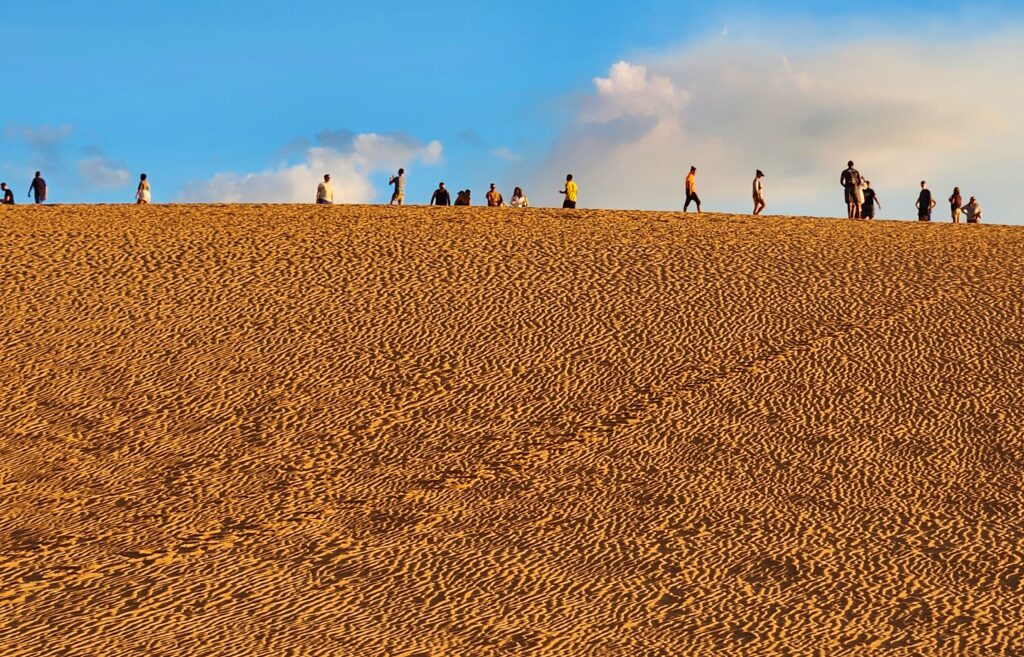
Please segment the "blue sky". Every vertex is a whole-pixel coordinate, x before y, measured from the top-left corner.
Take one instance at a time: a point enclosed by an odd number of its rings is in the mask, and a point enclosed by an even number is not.
[[[609,78],[611,67],[621,60],[644,68],[649,78],[667,79],[685,100],[671,115],[647,119],[692,127],[702,101],[717,94],[712,82],[695,87],[693,63],[732,53],[749,53],[737,66],[753,65],[759,52],[812,65],[838,48],[882,41],[883,48],[915,47],[915,57],[959,49],[961,39],[976,49],[982,66],[990,37],[1012,41],[1023,11],[1007,3],[887,2],[833,3],[696,3],[659,1],[563,3],[434,2],[430,3],[357,3],[236,1],[159,3],[110,0],[101,3],[49,2],[44,11],[5,11],[0,52],[9,83],[0,117],[0,175],[23,197],[32,169],[44,168],[55,202],[129,201],[139,171],[149,172],[157,201],[184,200],[219,174],[233,174],[226,184],[274,186],[281,168],[310,161],[309,148],[332,147],[338,151],[309,164],[348,166],[370,192],[353,183],[351,200],[381,200],[386,192],[386,166],[409,157],[409,200],[426,200],[439,178],[453,188],[472,187],[479,198],[492,179],[508,191],[516,183],[536,186],[535,201],[554,203],[562,168],[573,167],[566,154],[595,159],[586,140],[615,132],[607,152],[618,151],[630,137],[617,129],[646,113],[643,109],[600,110],[595,133],[594,105],[608,101],[595,90],[595,77]],[[672,207],[674,199],[657,191],[622,189],[595,199],[614,207]],[[389,156],[376,151],[352,161],[353,146],[316,138],[327,130],[343,137],[374,134],[394,139]],[[739,172],[728,174],[735,196],[715,187],[715,168],[703,168],[721,209],[743,209],[748,195],[739,186]],[[779,212],[827,210],[823,201],[786,187],[791,208],[769,207]],[[681,147],[714,141],[717,122],[712,111],[699,127],[702,140],[680,136]],[[824,186],[832,184],[848,154],[836,150],[834,171],[816,173]],[[701,152],[680,153],[676,178]],[[816,185],[814,176],[805,172],[785,185]],[[443,151],[439,158],[416,149],[436,141]],[[593,177],[614,179],[614,161]],[[643,143],[632,143],[631,157],[643,157]],[[260,171],[273,173],[255,181],[244,176]],[[779,173],[791,165],[781,159],[772,164]],[[905,153],[908,162],[917,159],[912,142]],[[1004,190],[985,190],[994,201]],[[791,168],[802,170],[796,153]],[[585,203],[587,179],[580,180]]]

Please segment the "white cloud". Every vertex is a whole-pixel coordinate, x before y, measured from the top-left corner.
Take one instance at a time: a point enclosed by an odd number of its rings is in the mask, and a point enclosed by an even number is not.
[[[573,123],[557,139],[535,182],[549,183],[572,171],[580,183],[582,205],[596,207],[680,208],[682,180],[691,163],[700,166],[699,189],[708,209],[746,210],[751,178],[756,167],[767,172],[769,212],[835,214],[845,212],[838,176],[848,159],[853,159],[878,190],[888,216],[910,217],[919,181],[927,178],[940,197],[956,184],[986,202],[986,216],[1011,221],[1024,139],[1024,68],[1024,41],[1017,34],[958,41],[955,48],[935,48],[931,41],[882,40],[826,45],[797,52],[737,38],[711,40],[693,47],[646,58],[642,64],[620,62],[612,66],[607,77],[596,78]]]
[[[508,162],[514,162],[519,161],[523,158],[511,149],[503,146],[495,148],[490,151],[493,156]]]
[[[302,162],[250,173],[221,172],[206,180],[187,183],[177,200],[192,202],[221,202],[308,203],[314,200],[317,186],[324,174],[331,173],[336,203],[364,203],[374,200],[376,191],[369,176],[378,171],[392,171],[415,162],[430,165],[437,163],[443,154],[442,144],[438,141],[423,143],[401,133],[380,134],[372,133],[355,135],[344,131],[324,132],[317,135],[319,145],[306,148]]]
[[[126,186],[130,182],[131,176],[124,163],[108,159],[101,154],[96,153],[78,161],[76,169],[84,185],[90,188],[112,189]]]
[[[74,132],[73,126],[69,124],[61,125],[42,125],[38,126],[20,125],[9,125],[5,127],[4,136],[5,140],[23,140],[32,152],[32,165],[45,169],[59,169],[61,165],[61,159],[59,149],[61,143],[68,139]]]

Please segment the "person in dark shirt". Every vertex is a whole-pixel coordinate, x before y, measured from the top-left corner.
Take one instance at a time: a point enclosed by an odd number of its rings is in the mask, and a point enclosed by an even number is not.
[[[2,201],[0,201],[0,204],[9,205],[15,205],[15,200],[13,192],[7,185],[5,182],[0,184],[0,189],[3,193]]]
[[[932,197],[930,190],[928,190],[926,181],[922,181],[920,194],[916,204],[918,209],[918,220],[928,222],[931,220],[931,212],[937,203]]]
[[[463,190],[458,193],[454,206],[471,206],[471,197],[470,190]]]
[[[451,206],[451,201],[450,194],[446,188],[444,182],[440,182],[438,189],[434,191],[429,205],[446,206]]]
[[[875,208],[876,204],[881,210],[881,204],[876,192],[871,186],[871,181],[865,181],[865,188],[863,189],[864,201],[861,212],[863,219],[875,219]]]
[[[35,204],[41,204],[47,200],[47,188],[45,180],[41,176],[41,172],[37,171],[33,180],[30,186],[28,197],[34,197]]]

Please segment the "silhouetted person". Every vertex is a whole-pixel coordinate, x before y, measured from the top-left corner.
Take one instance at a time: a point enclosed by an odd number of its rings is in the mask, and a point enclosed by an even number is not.
[[[514,208],[527,208],[530,206],[528,198],[520,187],[515,187],[513,195],[510,201],[510,206]]]
[[[504,206],[504,202],[503,197],[500,192],[496,188],[496,184],[491,182],[490,187],[486,197],[488,207],[500,207]]]
[[[316,204],[333,204],[334,200],[333,189],[331,182],[331,178],[330,174],[324,174],[322,183],[318,183],[316,199]]]
[[[37,171],[33,180],[30,185],[28,196],[33,197],[36,204],[44,203],[47,199],[47,186],[45,181],[41,176],[41,172]]]
[[[754,207],[753,214],[756,216],[762,212],[766,206],[764,194],[764,190],[763,179],[765,175],[761,170],[757,170],[753,184],[753,197]]]
[[[151,191],[150,184],[147,179],[147,174],[144,173],[140,175],[140,181],[137,187],[136,198],[137,205],[151,204]]]
[[[686,196],[683,211],[687,213],[690,203],[693,202],[696,204],[697,212],[701,213],[701,201],[696,191],[695,176],[696,178],[697,168],[692,165],[690,171],[685,180],[685,192]]]
[[[565,196],[563,204],[563,209],[575,209],[577,205],[578,188],[577,184],[573,181],[573,176],[570,174],[566,176],[566,181],[565,188],[559,192]]]
[[[454,204],[456,206],[471,206],[471,194],[470,190],[463,190],[458,192],[456,200]]]
[[[1,204],[6,205],[15,205],[15,200],[13,192],[7,185],[5,182],[0,184],[0,191],[3,192]]]
[[[400,206],[404,204],[405,190],[405,186],[406,182],[404,169],[400,168],[397,175],[392,177],[388,183],[395,187],[391,200],[391,205],[398,205]]]
[[[934,200],[930,191],[927,187],[926,181],[922,181],[920,194],[916,204],[918,211],[918,221],[931,222],[931,213],[937,202]]]
[[[430,205],[445,206],[451,206],[451,199],[450,194],[446,188],[444,182],[440,182],[438,189],[434,191],[430,201]]]
[[[871,181],[865,181],[863,187],[863,196],[864,200],[861,209],[861,217],[867,219],[875,219],[875,205],[881,210],[881,204],[876,192],[871,186]]]
[[[969,203],[962,208],[966,215],[966,223],[971,224],[978,224],[981,220],[983,211],[976,198],[972,196],[970,199]]]
[[[844,189],[845,201],[848,207],[848,218],[852,219],[861,217],[861,207],[859,191],[862,180],[860,173],[854,167],[854,162],[849,160],[847,169],[842,172],[840,181]]]
[[[955,187],[952,194],[948,199],[951,207],[951,213],[952,223],[959,225],[963,203],[961,193],[959,187]]]

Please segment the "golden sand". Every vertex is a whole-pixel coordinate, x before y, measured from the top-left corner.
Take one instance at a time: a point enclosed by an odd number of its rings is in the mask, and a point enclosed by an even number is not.
[[[12,656],[441,655],[1021,655],[1024,646],[1024,228],[622,212],[297,206],[97,207],[0,209],[0,655]]]

